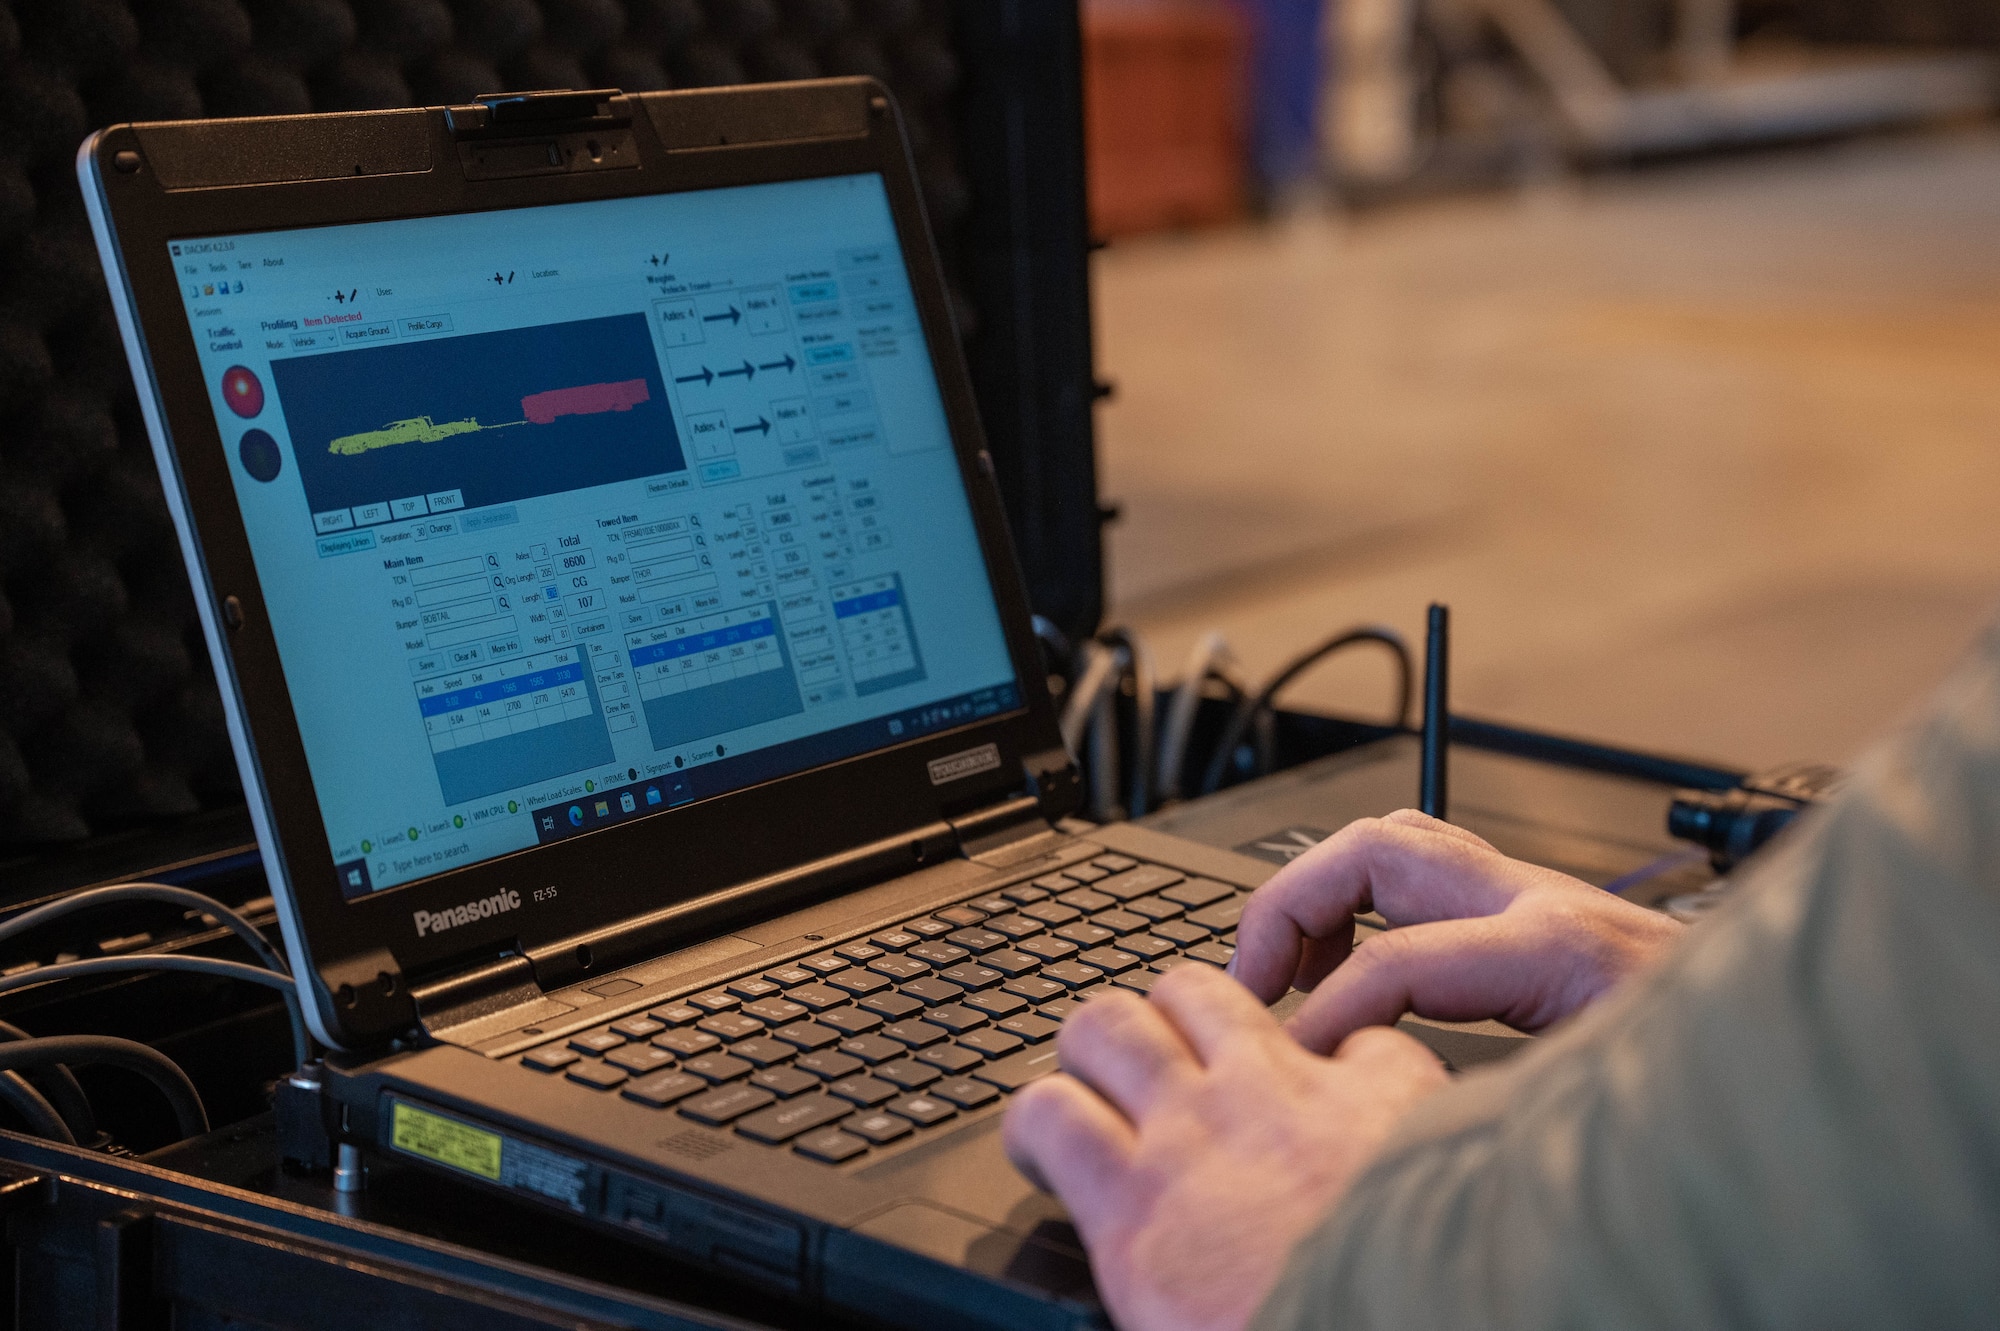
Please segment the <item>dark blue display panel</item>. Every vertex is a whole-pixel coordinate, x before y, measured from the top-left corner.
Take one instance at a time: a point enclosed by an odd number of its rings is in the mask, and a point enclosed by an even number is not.
[[[685,464],[644,314],[636,313],[528,328],[403,342],[273,361],[270,368],[307,498],[314,513],[457,490],[471,508],[682,470]]]

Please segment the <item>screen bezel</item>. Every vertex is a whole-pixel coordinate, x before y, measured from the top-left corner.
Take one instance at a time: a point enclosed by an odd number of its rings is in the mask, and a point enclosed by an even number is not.
[[[495,180],[466,180],[444,111],[428,110],[431,169],[401,174],[176,190],[163,188],[150,171],[118,172],[112,159],[145,143],[128,125],[98,134],[85,149],[123,270],[126,298],[168,440],[166,483],[195,540],[196,586],[234,719],[247,799],[263,805],[260,840],[270,876],[315,976],[317,1027],[341,1045],[365,1044],[407,1028],[416,1014],[406,998],[413,978],[515,950],[530,956],[628,920],[900,836],[1021,790],[1024,758],[1061,748],[1024,591],[899,119],[880,84],[852,79],[853,95],[871,106],[864,135],[667,150],[636,97],[627,98],[640,165],[631,169]],[[352,900],[343,897],[226,459],[168,246],[179,239],[496,210],[865,173],[882,177],[1023,704],[1014,711],[555,843],[536,846]],[[424,939],[416,936],[414,912],[442,910],[506,893],[518,894],[519,906]],[[937,787],[929,763],[988,742],[998,746],[999,766]],[[225,631],[218,609],[227,597],[242,608]],[[203,124],[170,127],[197,136]]]

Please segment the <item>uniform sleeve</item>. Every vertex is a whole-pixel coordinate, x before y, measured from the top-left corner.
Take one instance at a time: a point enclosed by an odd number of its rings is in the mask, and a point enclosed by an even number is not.
[[[1257,1331],[1386,1328],[1846,1327],[1992,1325],[2000,1315],[2000,633],[1994,632],[1912,726],[1869,758],[1839,801],[1802,822],[1747,871],[1735,900],[1694,930],[1664,964],[1509,1063],[1471,1075],[1426,1103],[1295,1255],[1254,1323]]]

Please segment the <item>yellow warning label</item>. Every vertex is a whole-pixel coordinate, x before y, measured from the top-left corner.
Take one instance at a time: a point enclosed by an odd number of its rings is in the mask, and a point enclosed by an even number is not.
[[[503,1140],[501,1136],[396,1100],[392,1107],[392,1143],[395,1148],[496,1182],[500,1181]]]

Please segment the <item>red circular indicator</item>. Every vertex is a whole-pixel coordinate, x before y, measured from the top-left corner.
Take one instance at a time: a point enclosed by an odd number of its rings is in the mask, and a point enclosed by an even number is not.
[[[264,406],[265,396],[260,380],[247,367],[235,366],[225,371],[221,381],[224,399],[234,413],[246,419],[257,416]]]

